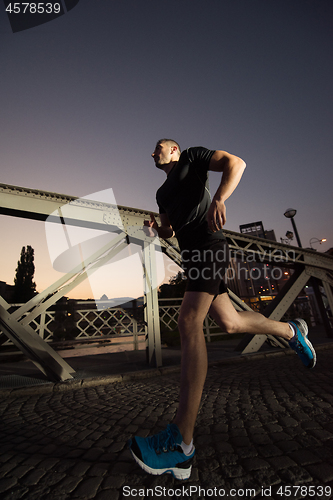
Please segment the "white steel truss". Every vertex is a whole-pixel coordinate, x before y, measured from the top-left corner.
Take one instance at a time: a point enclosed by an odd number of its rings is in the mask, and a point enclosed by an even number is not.
[[[145,212],[124,207],[116,207],[111,204],[82,199],[78,199],[73,197],[12,186],[0,185],[0,213],[7,215],[59,223],[63,223],[63,207],[66,206],[66,225],[76,225],[118,234],[112,240],[93,252],[79,264],[52,285],[10,314],[8,312],[9,306],[2,298],[2,305],[0,309],[0,324],[2,332],[16,344],[39,368],[51,378],[59,380],[65,380],[72,377],[74,370],[66,364],[66,370],[57,353],[40,338],[29,325],[32,321],[85,279],[92,273],[107,263],[131,243],[142,246],[143,264],[145,280],[146,332],[148,359],[151,364],[161,365],[161,352],[158,310],[157,289],[153,287],[156,282],[155,248],[158,238],[147,237],[142,229],[142,216]],[[35,336],[39,338],[37,350]],[[45,361],[44,349],[49,358]]]
[[[146,280],[145,297],[146,313],[146,336],[149,362],[161,366],[161,351],[157,291],[150,283],[156,274],[154,247],[149,238],[145,239],[136,229],[141,228],[143,219],[149,217],[150,212],[139,209],[113,205],[96,201],[20,187],[0,184],[0,213],[6,215],[27,218],[44,221],[55,213],[54,222],[62,222],[62,207],[70,205],[70,212],[66,211],[66,223],[96,229],[108,230],[117,233],[116,238],[91,255],[81,264],[20,308],[11,315],[7,312],[8,308],[2,301],[0,312],[1,329],[10,339],[16,331],[16,342],[23,351],[25,346],[20,345],[23,330],[29,334],[23,336],[27,339],[31,333],[28,324],[87,277],[87,269],[92,272],[116,255],[131,241],[141,245],[143,249],[143,264]],[[261,262],[279,261],[281,266],[290,266],[296,270],[286,285],[265,311],[265,315],[278,321],[283,315],[309,280],[323,285],[331,311],[333,312],[333,257],[312,250],[295,247],[272,241],[225,230],[224,232],[231,250],[236,254],[253,256]],[[243,353],[257,351],[269,336],[246,336],[240,347]],[[180,252],[176,239],[158,241],[164,252],[177,263],[181,264]],[[72,372],[69,367],[64,368],[55,355],[51,364],[52,377],[62,380],[70,378]],[[230,297],[237,310],[251,310],[237,295],[229,290]],[[41,364],[35,355],[42,349],[40,344],[38,349],[32,346],[24,352],[33,351],[34,363]],[[326,317],[327,334],[332,334],[330,325]],[[282,340],[279,345],[286,346]],[[121,228],[118,220],[120,214]],[[52,358],[52,353],[47,351]]]

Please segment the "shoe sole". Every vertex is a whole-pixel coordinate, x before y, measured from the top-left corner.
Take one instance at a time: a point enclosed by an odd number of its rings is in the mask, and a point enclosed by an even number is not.
[[[292,322],[295,323],[297,327],[300,331],[307,345],[310,349],[313,355],[313,359],[311,364],[307,366],[311,369],[316,365],[316,353],[314,348],[312,344],[308,339],[307,334],[308,336],[308,326],[304,319],[298,318]]]
[[[192,466],[186,469],[174,468],[154,469],[150,467],[140,460],[130,448],[131,453],[134,459],[138,464],[144,471],[153,475],[156,475],[171,474],[177,479],[182,480],[189,479],[191,472]]]

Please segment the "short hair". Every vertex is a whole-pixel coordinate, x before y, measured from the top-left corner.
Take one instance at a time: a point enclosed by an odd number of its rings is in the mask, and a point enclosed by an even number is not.
[[[167,143],[171,146],[176,146],[178,150],[179,156],[181,153],[181,149],[179,145],[175,140],[171,139],[164,138],[160,140],[158,140],[156,146],[159,144],[166,143]]]

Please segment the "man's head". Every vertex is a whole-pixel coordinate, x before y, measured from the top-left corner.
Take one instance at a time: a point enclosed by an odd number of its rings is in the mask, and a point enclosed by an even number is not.
[[[156,144],[156,146],[152,156],[155,162],[156,168],[164,169],[164,167],[172,162],[178,161],[181,152],[179,144],[175,141],[171,139],[160,139]]]

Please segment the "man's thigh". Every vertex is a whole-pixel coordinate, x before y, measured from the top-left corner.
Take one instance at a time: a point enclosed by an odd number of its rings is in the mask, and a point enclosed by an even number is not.
[[[214,320],[222,327],[230,324],[230,323],[238,321],[238,314],[231,301],[227,292],[222,294],[218,295],[212,303],[210,308],[209,313]]]
[[[201,323],[202,324],[211,306],[214,296],[206,292],[186,291],[184,296],[180,310],[180,314],[179,316],[180,320],[191,319]]]
[[[183,259],[183,266],[187,279],[186,290],[190,292],[205,292],[214,296],[227,291],[227,288],[224,282],[229,264],[229,249],[226,240],[214,240],[199,248],[186,252],[186,258]]]

